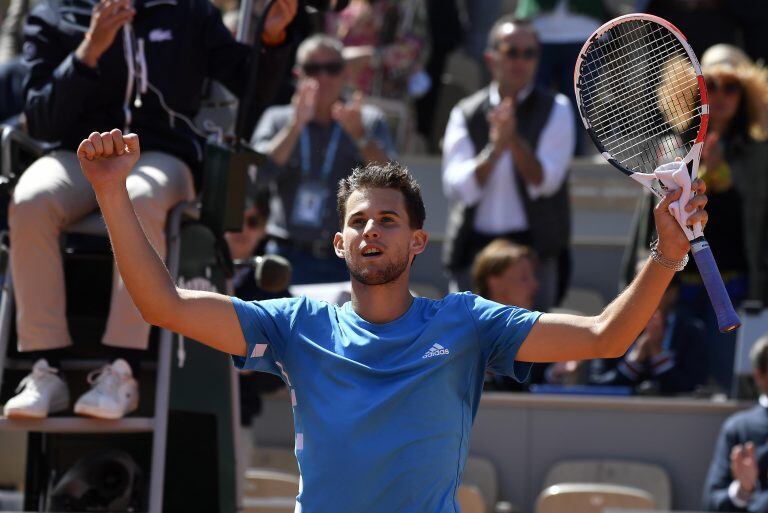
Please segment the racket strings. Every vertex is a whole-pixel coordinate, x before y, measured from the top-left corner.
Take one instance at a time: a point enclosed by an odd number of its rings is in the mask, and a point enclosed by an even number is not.
[[[656,104],[656,99],[647,98],[642,100],[627,102],[626,110],[641,114],[636,118],[635,124],[632,128],[632,132],[639,134],[652,133],[664,128],[658,121],[658,112],[653,108]],[[679,96],[690,91],[692,85],[688,84],[684,87],[677,88],[670,92],[670,96],[674,97],[673,103],[675,108],[666,108],[667,111],[673,111],[677,114],[675,118],[667,121],[670,126],[676,128],[685,128],[698,113],[696,109],[689,109],[681,101]],[[610,125],[598,130],[604,143],[615,143],[621,146],[620,139],[625,135],[621,133],[611,134],[606,130]],[[688,104],[696,101],[692,93],[688,100]],[[597,125],[600,126],[600,121],[596,120]]]
[[[615,62],[608,60],[612,57],[618,57],[616,61],[625,60],[612,69],[618,73],[623,73],[626,71],[622,67],[627,68],[635,64],[634,60],[630,58],[631,54],[639,50],[637,47],[637,41],[633,41],[606,53],[600,48],[600,56],[603,60],[612,64]],[[594,75],[600,75],[606,72],[598,66],[593,69],[582,74],[586,79],[590,79]],[[676,47],[676,40],[668,40],[663,44],[669,47]],[[658,29],[642,37],[649,38],[655,33],[663,33],[663,29]],[[630,47],[634,47],[630,52],[625,50]],[[604,47],[611,43],[603,43]],[[659,46],[658,48],[664,49],[664,46]],[[593,48],[595,51],[597,48]]]
[[[641,30],[646,35],[652,35],[656,33],[666,32],[666,29],[658,26],[649,33],[647,24],[637,21],[627,22],[615,26],[598,39],[609,39],[613,40],[619,36],[629,41],[621,46],[615,46],[605,53],[604,49],[608,44],[604,42],[596,45],[595,43],[590,47],[590,51],[598,49],[602,52],[602,56],[606,58],[614,56],[620,52],[623,52],[620,56],[626,56],[626,52],[622,51],[636,43],[636,40],[631,37]],[[601,69],[597,68],[583,74],[584,77],[594,73],[599,73]],[[615,32],[621,32],[620,35]]]
[[[579,89],[583,107],[597,137],[612,155],[633,171],[652,172],[661,157],[673,158],[681,153],[681,145],[692,146],[693,140],[683,142],[680,138],[700,122],[701,113],[697,79],[687,55],[681,44],[669,30],[654,22],[635,20],[613,27],[592,42],[584,56],[580,70]]]
[[[606,100],[622,100],[626,101],[626,97],[636,95],[639,89],[655,91],[663,80],[673,79],[676,86],[683,86],[670,93],[675,93],[696,84],[691,79],[690,73],[686,73],[687,68],[678,66],[678,70],[675,74],[664,77],[661,73],[657,73],[651,78],[643,81],[639,79],[647,72],[646,68],[654,68],[668,59],[669,55],[658,55],[646,66],[637,66],[637,70],[625,75],[615,74],[611,77],[605,77],[602,82],[610,84],[606,87],[601,88],[599,83],[596,87],[590,87],[589,93],[593,94],[596,101],[608,103]],[[635,108],[642,103],[652,104],[656,102],[652,95],[637,95],[637,99],[627,103],[627,107]],[[593,120],[598,123],[604,117],[611,114],[613,106],[608,104],[605,108],[597,111]],[[616,98],[618,91],[623,92],[625,98]],[[682,77],[689,80],[674,80]],[[611,81],[616,75],[619,79]],[[629,91],[622,91],[628,87]]]
[[[647,131],[651,127],[658,124],[656,113],[649,109],[644,112],[636,108],[644,103],[651,104],[655,103],[653,99],[643,102],[643,100],[622,104],[624,116],[629,111],[636,113],[634,134],[625,130],[623,135],[620,131],[613,139],[617,140],[625,139],[629,141],[617,147],[617,153],[623,150],[631,150],[643,144],[644,140],[632,141],[638,137],[632,137]],[[647,68],[658,68],[663,56],[656,53],[657,57],[649,62],[640,61],[641,66],[633,73],[624,77],[623,83],[619,83],[613,87],[613,97],[620,89],[625,95],[635,96],[645,88],[657,88],[661,81],[661,77],[657,75],[645,84],[638,78],[642,74],[647,74]],[[632,47],[630,52],[617,61],[619,71],[637,63],[637,50],[643,50],[643,45],[647,45],[647,40],[652,39],[655,35],[643,34],[643,40],[620,45],[624,49]],[[657,128],[649,133],[653,137],[659,135],[664,130]],[[656,44],[658,48],[671,47],[670,42],[668,41],[661,45]],[[638,157],[643,151],[626,156],[622,158]],[[688,121],[682,120],[674,125],[684,126]],[[642,117],[636,115],[638,111],[643,113]],[[682,89],[678,86],[673,92]],[[638,32],[637,27],[631,32]],[[615,49],[610,53],[615,53]]]
[[[631,109],[635,112],[642,112],[644,118],[648,118],[647,114],[653,112],[653,107],[657,102],[655,98],[649,97],[644,98],[638,97],[638,99],[627,102],[627,109]],[[597,126],[601,126],[602,122],[615,115],[615,114],[608,109],[611,107],[606,107],[602,112],[594,118],[593,124]],[[685,83],[683,87],[679,87],[669,92],[670,96],[674,96],[685,93],[690,91],[691,87],[691,83]],[[684,109],[686,106],[681,104],[679,99],[674,99],[680,109]],[[693,116],[697,114],[698,110],[691,110],[687,112]],[[692,94],[689,101],[696,101]],[[611,142],[611,138],[607,137],[605,142]],[[640,129],[645,127],[638,126],[637,128]],[[660,85],[660,81],[656,85]]]
[[[594,94],[594,100],[599,101],[611,100],[615,99],[615,93],[621,88],[625,87],[624,82],[638,80],[645,72],[644,68],[624,77],[622,77],[622,84],[614,83],[609,85],[601,89],[599,86],[595,87],[591,85],[588,87],[590,93]],[[687,79],[691,78],[689,69],[683,68],[673,74],[668,74],[667,77],[663,77],[659,74],[647,80],[645,85],[648,87],[658,87],[664,78],[676,79],[680,77]],[[599,121],[605,114],[610,114],[611,109],[604,109],[595,117],[595,121]],[[675,85],[681,84],[685,87],[689,87],[694,84],[689,80],[676,81]],[[652,101],[652,97],[647,97],[640,100]]]

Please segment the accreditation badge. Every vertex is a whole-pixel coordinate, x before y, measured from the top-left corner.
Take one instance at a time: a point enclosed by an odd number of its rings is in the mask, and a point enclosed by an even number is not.
[[[327,186],[320,182],[310,181],[303,181],[299,185],[296,195],[291,220],[293,225],[314,228],[319,228],[322,226],[326,206],[330,193]]]

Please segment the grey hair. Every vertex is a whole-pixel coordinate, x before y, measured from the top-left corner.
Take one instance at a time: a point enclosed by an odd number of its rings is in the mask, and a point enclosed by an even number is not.
[[[762,374],[768,374],[768,333],[757,340],[751,349],[749,355],[752,366]]]
[[[335,38],[324,34],[316,34],[304,40],[297,49],[296,60],[297,65],[301,65],[305,63],[310,53],[319,48],[324,48],[332,50],[336,52],[340,58],[343,57],[343,52],[344,46],[342,42]]]

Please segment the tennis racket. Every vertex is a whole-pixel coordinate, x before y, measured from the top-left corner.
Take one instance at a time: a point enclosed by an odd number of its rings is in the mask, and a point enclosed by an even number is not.
[[[660,197],[670,190],[682,187],[683,191],[674,214],[690,241],[693,255],[717,317],[718,327],[722,333],[740,327],[740,321],[733,307],[700,224],[691,228],[686,226],[684,206],[690,197],[691,181],[696,178],[709,115],[706,87],[697,58],[681,32],[666,20],[648,14],[629,14],[609,21],[596,30],[582,47],[575,66],[574,81],[578,109],[583,123],[598,150],[611,165],[640,183]],[[683,162],[674,162],[679,157]]]

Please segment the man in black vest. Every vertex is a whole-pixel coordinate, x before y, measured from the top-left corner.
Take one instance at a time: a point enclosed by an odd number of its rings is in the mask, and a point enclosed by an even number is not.
[[[569,101],[564,95],[552,93],[534,86],[539,53],[538,37],[531,23],[506,16],[497,21],[489,34],[485,59],[493,77],[491,84],[459,102],[452,112],[447,126],[443,144],[443,182],[446,195],[454,202],[448,221],[444,260],[452,279],[453,290],[468,290],[470,285],[468,270],[475,255],[494,239],[500,237],[533,247],[539,258],[537,273],[540,285],[535,307],[545,311],[554,305],[558,283],[558,258],[567,250],[570,231],[570,211],[568,202],[566,177],[574,149],[574,123]]]

